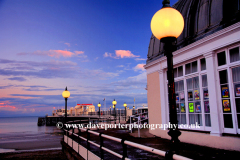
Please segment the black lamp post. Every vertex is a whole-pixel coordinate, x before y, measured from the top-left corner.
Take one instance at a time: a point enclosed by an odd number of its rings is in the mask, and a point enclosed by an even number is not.
[[[112,102],[114,110],[115,120],[116,123],[116,112],[115,108],[116,108],[117,101],[115,101],[115,98],[113,102]]]
[[[70,92],[66,89],[68,88],[66,86],[65,91],[62,92],[63,99],[64,97],[65,99],[65,121],[64,121],[66,124],[67,120],[67,101],[70,96]]]
[[[176,125],[176,128],[170,128],[169,132],[168,133],[170,137],[171,135],[171,150],[166,152],[166,157],[167,159],[171,159],[174,152],[177,152],[178,148],[179,141],[178,137],[182,134],[181,133],[178,129],[178,124],[176,108],[176,99],[174,83],[173,61],[173,57],[172,52],[174,50],[176,41],[178,36],[182,33],[184,26],[184,21],[182,16],[180,12],[175,9],[170,7],[170,1],[168,0],[163,0],[163,7],[157,12],[155,14],[152,19],[151,24],[151,28],[153,35],[163,43],[164,43],[164,53],[167,58],[167,65],[168,73],[167,71],[168,83],[168,94],[169,92],[168,98],[169,102],[170,118],[170,123]]]
[[[110,107],[110,116],[111,114],[111,105]]]
[[[125,120],[126,122],[127,110],[126,112],[127,106],[127,104],[125,102],[123,106],[125,107]]]
[[[100,117],[100,108],[101,106],[100,101],[98,105],[99,111],[99,119]]]

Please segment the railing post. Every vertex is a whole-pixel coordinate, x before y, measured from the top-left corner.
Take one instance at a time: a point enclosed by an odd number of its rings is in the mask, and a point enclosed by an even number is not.
[[[67,145],[68,143],[68,136],[69,134],[67,129],[67,131]]]
[[[74,127],[73,126],[72,133],[72,149],[73,147],[73,142],[74,134],[73,136],[74,131]]]
[[[90,143],[89,145],[90,133],[88,131],[90,130],[88,129],[86,130],[87,134],[87,158],[88,156],[88,150],[90,150]]]
[[[78,127],[78,154],[79,152],[79,146],[81,141],[80,137],[81,135],[81,131]]]
[[[121,142],[123,149],[123,155],[122,160],[126,160],[124,159],[127,158],[127,146],[128,145],[124,144],[125,139],[122,139]]]
[[[104,155],[102,147],[103,147],[103,140],[102,133],[99,134],[100,140],[100,151],[101,159],[103,160],[104,159]]]

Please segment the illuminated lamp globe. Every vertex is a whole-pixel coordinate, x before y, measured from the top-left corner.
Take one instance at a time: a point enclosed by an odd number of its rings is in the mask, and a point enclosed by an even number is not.
[[[123,106],[126,107],[127,107],[127,104],[125,102]]]
[[[173,37],[178,38],[182,32],[184,27],[184,21],[183,17],[180,12],[175,9],[171,7],[165,7],[156,12],[152,18],[151,23],[151,29],[153,34],[157,39],[161,40],[162,38],[169,37]]]
[[[101,105],[99,101],[98,107],[101,107]]]
[[[67,89],[67,86],[65,90],[65,91],[62,92],[63,99],[64,98],[69,98],[70,97],[70,93]]]
[[[115,106],[117,104],[117,100],[116,102],[114,98],[114,101],[111,103]]]

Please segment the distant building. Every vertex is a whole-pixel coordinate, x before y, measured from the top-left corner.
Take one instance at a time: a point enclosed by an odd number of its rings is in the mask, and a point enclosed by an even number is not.
[[[70,116],[76,116],[89,114],[89,112],[95,112],[95,106],[92,104],[78,104],[73,108],[72,106],[69,111],[68,109],[67,111],[67,115]],[[58,110],[53,110],[52,113],[53,116],[61,116],[65,115],[65,109],[56,109]]]
[[[179,0],[173,7],[182,13],[185,22],[185,26],[183,32],[177,40],[176,49],[173,53],[176,98],[177,106],[177,113],[179,124],[193,124],[198,123],[200,128],[185,128],[179,138],[183,142],[192,143],[206,146],[240,151],[240,138],[235,135],[240,134],[240,54],[239,50],[240,44],[240,0],[235,0],[231,1],[225,0]],[[163,53],[163,44],[152,35],[150,42],[145,68],[147,72],[147,90],[149,121],[150,124],[168,124],[169,120],[168,95],[167,84],[167,60]],[[157,136],[170,139],[167,134],[167,130],[159,129],[151,130],[150,128],[149,132]]]
[[[72,115],[76,115],[87,114],[90,112],[95,112],[95,106],[92,104],[77,104],[74,109],[70,110],[70,112]]]

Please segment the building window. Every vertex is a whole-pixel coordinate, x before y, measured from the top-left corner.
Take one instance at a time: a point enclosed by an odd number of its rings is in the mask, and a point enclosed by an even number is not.
[[[230,63],[235,62],[240,60],[239,47],[237,47],[229,50],[230,56]]]
[[[211,123],[210,112],[209,99],[208,86],[207,79],[207,75],[202,75],[202,84],[203,100],[204,109],[205,121],[205,126],[210,127],[211,127]]]
[[[217,54],[218,62],[218,66],[221,66],[226,64],[226,60],[225,51]]]
[[[219,71],[220,86],[221,92],[222,105],[224,121],[224,127],[227,128],[233,128],[232,114],[230,113],[232,112],[231,107],[230,97],[229,88],[228,78],[228,74],[227,70],[221,70],[223,71]]]
[[[233,84],[234,88],[234,93],[236,108],[237,116],[238,128],[240,128],[240,67],[235,67],[237,68],[233,68],[232,71]]]
[[[174,78],[180,77],[183,76],[183,66],[179,66],[181,67],[174,68]]]
[[[196,77],[190,78],[186,80],[187,82],[188,101],[189,117],[189,124],[196,124],[197,121],[198,125],[202,126],[202,109],[200,100],[199,83],[199,78],[198,76]]]
[[[201,64],[201,71],[206,70],[206,63],[205,58],[204,58],[200,60]]]
[[[197,61],[194,61],[194,62],[186,64],[185,66],[186,70],[185,68],[185,74],[188,74],[193,73],[198,71],[197,68]]]
[[[184,88],[184,82],[182,79],[181,81],[175,82],[175,86],[176,102],[176,107],[178,122],[178,124],[186,124],[186,114],[185,103]]]

